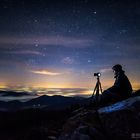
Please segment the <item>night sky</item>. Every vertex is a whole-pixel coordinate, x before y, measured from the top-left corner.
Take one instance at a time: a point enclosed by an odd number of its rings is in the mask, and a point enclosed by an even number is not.
[[[22,0],[0,0],[0,88],[15,89],[24,89],[22,90],[38,88],[93,88],[97,79],[94,76],[94,72],[101,72],[102,74],[101,79],[103,88],[105,89],[112,85],[114,80],[113,73],[111,69],[114,64],[121,64],[126,72],[127,75],[132,83],[134,89],[140,88],[140,8],[140,0],[62,0],[30,0],[26,1]]]

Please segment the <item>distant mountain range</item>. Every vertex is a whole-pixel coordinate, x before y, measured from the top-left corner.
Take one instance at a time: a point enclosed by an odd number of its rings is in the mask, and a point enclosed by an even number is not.
[[[37,108],[45,110],[57,110],[64,109],[73,105],[80,104],[78,105],[85,104],[89,101],[88,100],[87,98],[79,97],[66,97],[58,95],[50,96],[44,95],[39,97],[38,97],[25,102],[18,101],[18,100],[11,101],[5,102],[7,101],[0,101],[0,110],[3,111],[14,111],[24,109],[33,108]],[[12,93],[12,96],[17,96],[30,95],[27,93],[21,93],[21,95],[18,95],[19,93],[6,91],[6,92],[1,91],[0,94],[4,94],[1,96],[11,96]]]

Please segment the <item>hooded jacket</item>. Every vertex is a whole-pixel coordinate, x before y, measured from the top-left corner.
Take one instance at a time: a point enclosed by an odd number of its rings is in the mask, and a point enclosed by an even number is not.
[[[113,86],[107,90],[109,90],[109,92],[113,93],[117,93],[121,95],[122,97],[126,97],[130,96],[132,92],[132,88],[131,84],[129,80],[125,74],[124,71],[120,71],[115,77],[116,79]]]

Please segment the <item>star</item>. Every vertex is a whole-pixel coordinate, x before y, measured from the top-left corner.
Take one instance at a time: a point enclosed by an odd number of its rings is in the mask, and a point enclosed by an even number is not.
[[[119,45],[118,47],[117,45],[116,49],[120,49]]]
[[[97,14],[96,10],[94,13],[95,14]]]
[[[89,63],[93,62],[89,59],[88,62]]]
[[[95,11],[92,12],[95,14],[97,14],[97,12]]]
[[[40,44],[35,44],[35,47],[38,47],[39,45]]]
[[[27,77],[27,71],[21,68],[21,65],[25,63],[31,67],[35,67],[38,69],[50,69],[54,71],[60,70],[64,74],[59,77],[49,78],[46,80],[42,78],[38,81],[40,75],[33,75],[37,77],[35,82],[35,78],[30,77],[28,82],[46,85],[53,81],[55,86],[58,81],[62,81],[60,84],[82,87],[88,86],[81,83],[78,86],[77,81],[80,81],[82,77],[75,76],[78,71],[85,69],[85,83],[90,84],[86,78],[90,72],[94,69],[98,71],[103,68],[110,67],[116,63],[125,63],[124,65],[128,66],[129,71],[134,70],[132,71],[140,75],[139,56],[140,58],[140,31],[139,8],[140,1],[129,3],[127,5],[123,2],[111,0],[105,1],[107,2],[87,0],[78,0],[64,1],[62,2],[58,0],[50,1],[52,0],[43,0],[32,3],[32,1],[25,2],[25,0],[14,3],[9,0],[2,0],[0,8],[1,17],[0,26],[0,73],[3,81],[10,81],[7,75],[6,71],[9,71],[8,75],[11,75],[16,78],[11,79],[11,83],[18,81],[18,69],[22,70],[19,71],[24,74],[20,76],[22,80]],[[15,76],[9,69],[9,63],[12,64],[14,63],[18,66],[13,69]],[[70,76],[65,75],[65,71],[71,68],[75,70],[68,75]],[[138,65],[136,71],[131,68],[132,63],[134,65]],[[109,76],[107,76],[108,80],[110,81]],[[136,82],[135,79],[131,79]]]
[[[120,32],[120,34],[124,34],[128,31],[126,29],[122,29]]]
[[[37,23],[39,21],[36,19],[34,19],[34,22]]]
[[[69,28],[68,32],[71,33],[72,32]]]
[[[43,57],[47,56],[45,55],[47,54],[42,54]]]

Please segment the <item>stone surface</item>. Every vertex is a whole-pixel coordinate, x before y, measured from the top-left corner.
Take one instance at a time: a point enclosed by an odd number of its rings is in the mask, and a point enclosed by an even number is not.
[[[127,140],[135,138],[136,139],[139,135],[140,137],[140,96],[136,95],[138,96],[132,96],[129,98],[106,107],[99,108],[98,110],[95,110],[95,106],[94,108],[90,107],[90,109],[86,108],[87,109],[83,108],[75,111],[72,115],[67,121],[63,127],[61,135],[58,140],[111,140],[115,140],[122,139]]]
[[[132,98],[132,97],[128,99],[117,103],[110,106],[99,109],[98,111],[101,122],[104,129],[110,137],[114,137],[116,139],[122,138],[127,139],[131,139],[131,135],[134,133],[140,133],[140,119],[139,115],[140,109],[140,97],[138,96]]]

